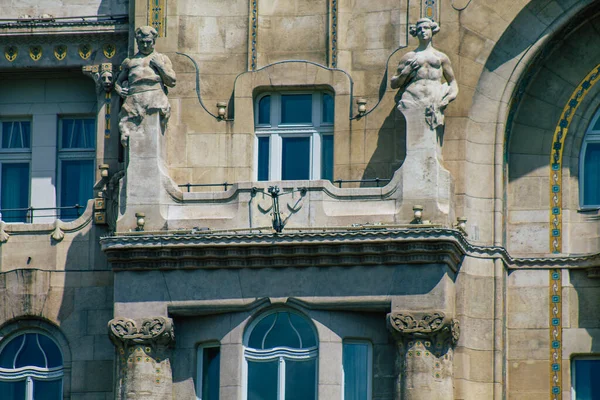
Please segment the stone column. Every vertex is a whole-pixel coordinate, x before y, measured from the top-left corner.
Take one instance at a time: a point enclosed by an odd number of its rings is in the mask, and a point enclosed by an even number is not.
[[[125,318],[115,318],[108,323],[110,337],[117,349],[118,355],[118,370],[115,394],[115,399],[120,400],[172,400],[172,374],[170,360],[170,348],[174,342],[174,333],[172,319],[163,317],[155,317],[136,320]]]
[[[387,315],[388,326],[396,340],[397,348],[397,365],[396,400],[453,400],[453,348],[459,337],[459,324],[457,320],[449,318],[442,312],[420,313],[394,312]]]

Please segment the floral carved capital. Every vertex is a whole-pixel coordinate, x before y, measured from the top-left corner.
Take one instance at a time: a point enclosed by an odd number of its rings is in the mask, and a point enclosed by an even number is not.
[[[406,313],[408,312],[392,312],[387,315],[388,326],[394,334],[408,339],[418,337],[436,337],[442,339],[449,339],[452,345],[456,344],[460,336],[460,330],[459,321],[448,317],[442,312]]]
[[[159,317],[145,318],[137,320],[126,318],[116,318],[108,322],[108,328],[110,337],[114,344],[118,346],[128,347],[133,345],[168,346],[174,342],[174,331],[172,319],[160,316]]]

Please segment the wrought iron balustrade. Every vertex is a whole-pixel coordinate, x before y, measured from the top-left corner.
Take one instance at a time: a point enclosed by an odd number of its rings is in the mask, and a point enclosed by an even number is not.
[[[16,208],[0,208],[0,219],[5,222],[10,223],[34,223],[35,219],[54,218],[52,219],[59,218],[65,220],[72,220],[78,218],[86,207],[78,204],[77,204],[73,206],[53,207],[38,207]],[[35,215],[36,212],[45,212],[41,214]],[[54,213],[44,213],[47,211],[54,211]]]

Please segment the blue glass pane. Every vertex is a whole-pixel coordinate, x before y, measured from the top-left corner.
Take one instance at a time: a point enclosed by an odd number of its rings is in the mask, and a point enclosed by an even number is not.
[[[60,190],[61,196],[61,200],[60,207],[72,207],[79,204],[80,208],[61,209],[60,215],[63,220],[74,219],[81,215],[88,201],[93,195],[94,173],[94,160],[66,160],[61,163],[62,168],[61,173],[61,186]]]
[[[598,118],[595,123],[593,128],[591,128],[595,131],[599,131],[600,129],[600,118]]]
[[[62,400],[62,379],[50,381],[46,381],[34,379],[33,392],[33,400]]]
[[[322,101],[323,99],[322,108],[322,121],[325,123],[333,123],[334,121],[334,101],[333,97],[329,94],[325,93],[323,96]]]
[[[27,208],[29,204],[29,163],[2,163],[0,204],[2,211],[2,219],[6,222],[26,222],[27,214]],[[22,210],[14,210],[15,209],[24,209]],[[11,209],[14,211],[6,211]]]
[[[293,180],[310,179],[310,137],[299,137],[297,138],[282,138],[282,180]]]
[[[38,344],[36,336],[38,334],[33,334],[25,334],[25,342],[23,346],[18,353],[16,359],[15,364],[15,368],[20,368],[24,367],[33,366],[44,368],[47,368],[46,361],[41,349]]]
[[[46,356],[48,364],[48,368],[60,367],[63,363],[62,359],[62,355],[58,347],[54,341],[44,335],[38,334],[38,340],[40,345]]]
[[[1,399],[10,400],[25,400],[25,388],[26,384],[24,380],[23,381],[11,382],[6,382],[0,381],[0,392],[2,395]]]
[[[258,124],[265,124],[270,125],[270,115],[271,101],[271,97],[269,96],[264,96],[264,97],[260,99],[258,107]]]
[[[296,361],[286,360],[286,377],[285,400],[316,400],[316,359],[312,359],[307,361]]]
[[[588,143],[584,157],[584,175],[583,180],[584,188],[583,199],[584,205],[600,205],[600,143]]]
[[[7,121],[2,123],[2,148],[7,149],[26,149],[30,148],[30,136],[31,126],[29,121]]]
[[[600,360],[591,360],[581,359],[574,361],[575,373],[575,379],[574,386],[576,395],[574,400],[593,400],[598,398],[597,396],[600,391],[600,371]]]
[[[302,340],[302,348],[308,348],[317,346],[315,334],[308,321],[301,317],[293,313],[289,313],[291,323],[293,327],[298,333]]]
[[[333,135],[323,135],[322,138],[321,166],[321,179],[333,180],[333,173],[334,167],[333,163],[334,147]]]
[[[218,347],[203,348],[202,373],[202,400],[219,400],[220,375],[220,348]]]
[[[63,149],[72,149],[76,148],[83,149],[95,149],[95,119],[62,119],[62,139],[61,144]]]
[[[249,338],[248,345],[250,348],[257,349],[263,349],[262,344],[264,338],[267,333],[271,328],[275,322],[276,314],[270,314],[258,322],[252,331]]]
[[[248,400],[277,400],[278,372],[278,360],[267,362],[256,362],[248,360]]]
[[[293,94],[289,95],[281,95],[281,112],[282,110],[281,123],[287,124],[312,123],[312,94]]]
[[[258,181],[267,181],[269,178],[269,166],[270,148],[269,150],[270,142],[270,137],[258,137]]]
[[[300,337],[297,331],[291,325],[288,312],[278,312],[276,315],[276,321],[272,328],[266,335],[263,348],[268,349],[279,347],[300,348]]]
[[[17,353],[22,344],[25,337],[24,335],[20,335],[11,340],[2,350],[0,354],[0,368],[14,369],[14,360]]]
[[[368,343],[344,343],[343,348],[344,393],[344,400],[368,400],[368,367],[369,363],[368,356]]]

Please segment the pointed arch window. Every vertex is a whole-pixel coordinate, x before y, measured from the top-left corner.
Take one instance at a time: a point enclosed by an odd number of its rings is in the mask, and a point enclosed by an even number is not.
[[[62,400],[63,357],[58,345],[49,337],[41,333],[27,332],[10,339],[7,343],[0,347],[0,391],[4,400]]]
[[[245,377],[246,383],[245,400],[317,400],[317,375],[318,345],[316,333],[312,325],[306,318],[289,310],[278,310],[269,313],[256,320],[249,328],[246,333],[244,350],[245,360]]]

